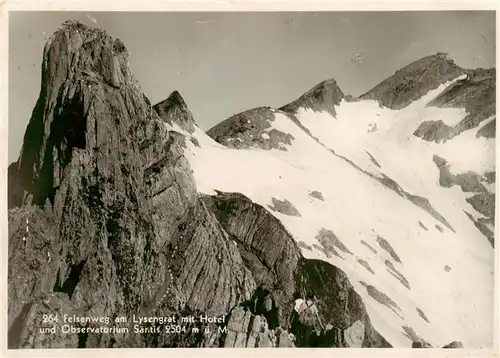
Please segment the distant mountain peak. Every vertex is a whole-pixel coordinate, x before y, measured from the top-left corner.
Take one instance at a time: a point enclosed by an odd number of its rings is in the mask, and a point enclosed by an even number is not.
[[[122,41],[112,37],[103,30],[89,27],[78,21],[66,21],[57,29],[44,46],[42,62],[41,87],[39,97],[26,130],[21,154],[18,162],[21,180],[33,197],[34,202],[44,201],[63,178],[65,168],[70,162],[75,149],[80,150],[96,144],[101,139],[89,135],[90,131],[95,131],[97,127],[92,124],[93,119],[100,129],[103,121],[95,118],[94,113],[103,110],[99,107],[109,98],[105,95],[119,89],[124,93],[139,92],[139,85],[131,73],[128,60],[128,53]],[[130,98],[126,98],[129,108],[140,109],[140,104]],[[111,107],[116,113],[120,107],[116,105]],[[136,117],[126,118],[130,121]]]
[[[467,114],[461,121],[456,124],[451,126],[446,124],[441,121],[423,121],[413,134],[425,140],[439,142],[449,140],[468,130],[479,127],[485,121],[494,116],[496,112],[496,76],[495,69],[483,69],[481,68],[473,70],[465,70],[466,78],[455,81],[450,85],[435,98],[426,105],[430,107],[447,108],[464,108]],[[495,138],[495,118],[489,124],[481,128],[477,135],[491,138]]]
[[[53,46],[54,40],[64,40],[69,41],[74,45],[69,49],[74,51],[79,49],[79,47],[83,44],[97,40],[102,41],[106,48],[109,41],[113,43],[112,49],[114,54],[124,54],[128,57],[128,51],[123,42],[118,38],[112,38],[106,31],[99,28],[90,27],[79,21],[73,20],[67,20],[60,25],[60,26],[49,39],[44,47],[47,49]],[[81,41],[80,41],[73,36],[79,36]],[[65,38],[60,36],[65,35]]]
[[[441,85],[458,77],[464,73],[463,69],[456,65],[447,53],[438,53],[421,58],[398,70],[391,76],[384,80],[372,89],[359,97],[359,99],[370,100],[376,100],[383,106],[393,109],[401,109],[418,99],[430,91],[435,89]]]
[[[160,102],[153,106],[153,108],[158,114],[162,120],[170,124],[175,123],[183,129],[191,133],[195,130],[195,121],[192,114],[189,109],[185,101],[181,95],[177,90],[174,90],[169,96],[168,98]]]
[[[282,111],[294,114],[301,108],[307,109],[311,109],[317,112],[325,111],[334,116],[336,115],[335,106],[339,105],[342,100],[345,96],[335,79],[331,78],[321,82],[312,88],[296,100],[280,108]]]

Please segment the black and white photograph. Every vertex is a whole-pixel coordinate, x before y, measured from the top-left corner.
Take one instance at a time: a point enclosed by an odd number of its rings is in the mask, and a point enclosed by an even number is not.
[[[442,353],[451,356],[460,349],[493,349],[495,345],[495,277],[496,97],[496,10],[369,11],[8,11],[8,140],[4,141],[6,194],[4,217],[7,255],[4,334],[8,350],[147,348],[392,348],[451,349]]]

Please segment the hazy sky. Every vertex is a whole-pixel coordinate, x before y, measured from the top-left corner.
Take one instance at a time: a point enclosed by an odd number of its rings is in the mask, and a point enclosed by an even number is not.
[[[145,93],[154,105],[165,98],[176,88],[184,98],[200,126],[206,129],[234,114],[253,107],[267,105],[278,107],[294,100],[314,85],[327,78],[335,78],[346,94],[358,95],[368,90],[401,67],[424,56],[438,52],[448,52],[459,66],[470,68],[495,66],[495,12],[443,12],[328,12],[208,13],[40,12],[10,12],[9,56],[9,162],[15,161],[19,154],[25,129],[39,93],[42,52],[46,39],[67,19],[77,19],[89,25],[103,28],[112,36],[122,39],[129,51],[131,66]],[[353,61],[357,53],[362,55],[360,62]]]

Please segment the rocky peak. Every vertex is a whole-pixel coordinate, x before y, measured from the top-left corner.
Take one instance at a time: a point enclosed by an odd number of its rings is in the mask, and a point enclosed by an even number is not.
[[[296,100],[280,108],[280,110],[293,114],[295,114],[300,108],[311,109],[317,112],[325,111],[334,116],[336,115],[335,106],[339,105],[344,97],[344,94],[334,79],[328,79],[323,81],[312,88]]]
[[[114,39],[103,30],[89,27],[78,21],[66,21],[60,27],[49,39],[44,48],[44,53],[42,71],[42,77],[49,80],[54,79],[55,83],[48,82],[46,87],[56,89],[60,81],[66,79],[63,74],[67,74],[69,78],[83,75],[101,78],[110,85],[117,88],[132,80],[128,60],[128,51],[122,41],[118,38]],[[58,61],[62,56],[66,56],[67,61]]]
[[[436,89],[439,85],[452,80],[463,74],[464,70],[457,66],[451,58],[445,53],[438,53],[418,60],[406,66],[395,72],[395,74],[386,79],[369,91],[359,97],[360,99],[371,100],[376,100],[383,106],[393,109],[401,109],[418,99],[430,91]]]
[[[191,133],[195,130],[195,121],[192,114],[189,110],[185,101],[182,97],[179,92],[175,90],[171,93],[169,97],[153,106],[153,109],[157,112],[161,119],[166,122],[170,124],[174,123],[180,126],[182,129]]]
[[[219,123],[206,132],[208,135],[217,142],[225,146],[232,148],[253,148],[286,150],[286,146],[290,145],[294,139],[292,135],[277,130],[272,127],[272,123],[275,119],[275,116],[278,111],[270,107],[259,107],[250,109],[234,115],[227,119]]]
[[[413,134],[425,140],[439,142],[450,140],[465,131],[477,128],[485,121],[496,115],[496,75],[494,67],[493,69],[483,69],[469,70],[465,71],[467,77],[453,83],[449,86],[435,98],[426,105],[428,106],[446,108],[464,108],[467,114],[459,123],[454,126],[449,126],[441,121],[424,121]],[[496,119],[492,119],[491,121],[478,130],[477,136],[482,136],[488,138],[495,138],[495,132]]]

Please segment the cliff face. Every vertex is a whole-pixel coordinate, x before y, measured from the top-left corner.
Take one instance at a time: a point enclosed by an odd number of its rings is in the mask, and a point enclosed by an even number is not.
[[[50,39],[44,49],[41,92],[26,132],[20,160],[9,169],[9,182],[18,182],[18,186],[9,186],[9,215],[8,330],[9,348],[229,346],[293,346],[294,333],[302,346],[389,346],[372,327],[361,300],[351,287],[344,273],[331,265],[305,259],[287,231],[268,211],[241,195],[219,193],[216,197],[199,196],[185,152],[185,138],[172,130],[168,121],[183,124],[188,131],[194,124],[180,95],[153,109],[130,72],[125,45],[102,31],[67,21]],[[153,330],[147,334],[135,332],[131,316],[181,317],[189,314],[227,316],[228,331],[218,331],[216,325],[200,323],[199,328],[210,328],[212,333],[203,334],[193,331],[170,334]],[[127,332],[64,334],[61,330],[64,316],[108,317],[111,321],[104,325],[129,328]],[[304,319],[293,320],[294,299],[317,294],[317,316],[324,324],[312,337],[309,329],[317,324]],[[57,314],[56,333],[48,335],[40,332],[43,314]],[[331,291],[317,285],[319,279],[337,283]],[[343,337],[356,322],[356,338],[361,331],[362,339]],[[262,338],[252,341],[234,340],[235,334]],[[267,328],[256,323],[254,328],[242,323],[258,318]],[[95,323],[76,323],[78,327],[95,327]],[[117,317],[127,317],[127,322],[115,323]]]
[[[418,60],[404,67],[372,89],[358,98],[362,100],[376,100],[383,106],[393,109],[402,109],[412,102],[417,100],[430,91],[437,88],[441,84],[454,79],[465,72],[443,53],[439,53]]]

